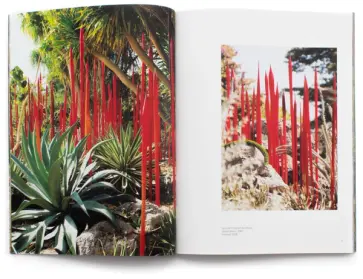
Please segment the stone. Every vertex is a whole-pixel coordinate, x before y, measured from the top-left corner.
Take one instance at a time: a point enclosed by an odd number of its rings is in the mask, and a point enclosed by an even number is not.
[[[290,190],[289,187],[271,165],[265,164],[263,155],[260,150],[253,146],[240,142],[226,147],[222,155],[222,194],[223,192],[222,206],[223,210],[286,210],[290,209],[283,201],[281,194]]]
[[[79,255],[112,255],[116,256],[125,255],[132,255],[137,248],[138,243],[139,233],[137,226],[141,210],[141,201],[137,200],[136,202],[127,202],[115,208],[111,209],[116,217],[116,226],[114,226],[108,221],[99,222],[83,232],[77,237],[77,244]],[[159,207],[154,204],[146,202],[146,225],[145,227],[146,233],[157,230],[161,225],[166,214],[169,214],[170,210],[165,207]]]
[[[59,255],[54,248],[48,248],[46,249],[45,249],[41,251],[40,252],[41,255]]]
[[[239,186],[246,189],[262,186],[267,186],[271,188],[271,190],[279,189],[280,190],[288,188],[282,179],[274,169],[269,165],[264,163],[264,156],[256,147],[244,144],[245,143],[238,143],[225,148],[222,157],[222,184],[226,187],[233,188]]]

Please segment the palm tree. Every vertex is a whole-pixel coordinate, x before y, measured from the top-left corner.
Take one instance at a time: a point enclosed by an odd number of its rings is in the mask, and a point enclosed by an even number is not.
[[[161,88],[170,94],[169,65],[169,36],[174,34],[174,25],[171,20],[173,16],[171,10],[159,6],[137,5],[124,5],[120,6],[100,6],[54,10],[21,14],[22,20],[22,29],[38,44],[38,48],[32,54],[32,62],[39,68],[41,64],[46,66],[48,70],[48,79],[59,79],[66,87],[70,87],[70,63],[68,53],[72,46],[74,56],[76,80],[79,80],[79,29],[84,27],[85,37],[86,59],[90,61],[96,58],[101,61],[119,78],[123,85],[136,94],[137,88],[132,82],[130,77],[132,67],[139,68],[138,57],[152,71],[156,73],[161,82]],[[137,40],[143,32],[147,33],[150,40],[150,45],[156,52],[152,61],[149,57],[146,50],[142,48]],[[26,108],[27,97],[22,105],[22,110]],[[76,82],[76,92],[80,92],[78,83]],[[17,142],[20,142],[20,133],[17,137]],[[24,110],[20,113],[24,116]]]
[[[90,52],[106,64],[112,70],[106,63],[105,57],[98,55],[101,53],[100,49],[107,50],[125,46],[127,43],[137,55],[141,61],[145,63],[148,68],[152,70],[165,85],[170,89],[170,82],[166,73],[161,70],[148,56],[147,49],[143,50],[136,38],[140,38],[143,32],[147,32],[151,41],[160,57],[167,63],[168,59],[166,52],[168,49],[168,35],[170,31],[167,23],[170,16],[170,10],[157,6],[131,5],[124,5],[120,6],[106,6],[90,7],[86,8],[82,11],[80,20],[85,28],[86,44],[96,46],[95,48],[88,48]]]

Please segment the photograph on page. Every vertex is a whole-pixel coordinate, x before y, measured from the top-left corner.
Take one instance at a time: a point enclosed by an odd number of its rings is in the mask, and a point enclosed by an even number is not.
[[[222,167],[222,210],[334,210],[338,209],[337,159],[337,48],[281,47],[230,45],[221,45],[221,67]]]
[[[14,14],[9,17],[9,132],[11,216],[11,235],[10,252],[16,254],[42,254],[140,256],[162,256],[175,254],[176,225],[175,204],[175,171],[176,167],[175,144],[175,12],[167,7],[144,5],[118,5],[83,7]]]

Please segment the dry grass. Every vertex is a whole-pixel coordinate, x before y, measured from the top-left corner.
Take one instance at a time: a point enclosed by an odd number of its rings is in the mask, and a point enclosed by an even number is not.
[[[249,189],[244,189],[237,186],[232,189],[229,187],[223,187],[222,196],[222,206],[223,210],[331,210],[331,203],[327,195],[323,195],[319,192],[320,202],[316,203],[315,197],[311,193],[309,200],[303,192],[296,194],[291,186],[288,190],[280,191],[271,191],[267,185]]]

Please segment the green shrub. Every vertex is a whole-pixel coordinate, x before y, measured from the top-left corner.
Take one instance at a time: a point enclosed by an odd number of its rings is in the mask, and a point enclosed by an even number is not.
[[[140,150],[141,140],[140,131],[134,136],[132,127],[129,123],[125,129],[121,129],[119,138],[111,128],[106,138],[108,141],[95,150],[94,157],[101,170],[113,169],[118,170],[120,174],[115,176],[111,181],[119,190],[137,195],[139,195],[141,184],[141,170],[142,154]]]
[[[118,192],[110,183],[106,182],[105,178],[111,175],[121,175],[115,170],[94,171],[96,163],[90,163],[91,153],[106,142],[101,142],[95,145],[91,150],[84,154],[86,138],[83,138],[75,147],[72,141],[72,134],[75,126],[72,126],[62,134],[58,134],[48,143],[48,131],[45,132],[41,140],[41,157],[37,149],[35,133],[30,133],[27,139],[23,130],[22,141],[22,161],[11,153],[11,159],[19,169],[21,174],[12,167],[11,172],[11,185],[23,194],[26,198],[15,212],[11,216],[13,228],[11,240],[13,252],[17,253],[26,250],[35,240],[35,252],[40,253],[45,240],[52,241],[58,253],[65,253],[69,250],[72,254],[76,254],[76,238],[79,233],[79,223],[74,220],[90,220],[94,214],[105,217],[114,223],[116,218],[106,207],[99,202],[103,196],[98,196],[94,193],[101,189],[111,189]]]

